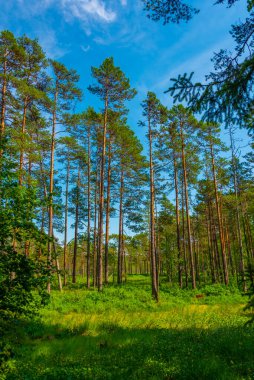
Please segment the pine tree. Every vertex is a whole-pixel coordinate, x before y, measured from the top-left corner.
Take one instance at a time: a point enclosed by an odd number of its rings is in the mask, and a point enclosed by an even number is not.
[[[149,153],[150,191],[150,248],[151,266],[152,288],[152,295],[157,302],[159,298],[159,291],[158,268],[158,260],[156,247],[155,224],[155,194],[154,175],[153,152],[153,138],[157,128],[160,122],[161,116],[161,104],[154,93],[148,91],[147,97],[142,104],[143,112],[143,116],[147,120],[143,124],[147,123],[148,131],[149,149]]]
[[[69,70],[63,65],[50,59],[50,63],[53,74],[49,91],[51,97],[50,112],[52,116],[51,145],[50,171],[49,180],[49,205],[48,209],[49,217],[49,222],[48,235],[49,239],[48,250],[48,262],[50,266],[52,251],[53,227],[53,205],[54,183],[54,162],[55,154],[56,132],[57,124],[61,123],[63,116],[63,112],[71,108],[71,103],[81,98],[81,92],[76,84],[79,79],[79,77],[74,70]],[[50,284],[47,289],[50,291]]]
[[[129,81],[119,67],[114,66],[113,58],[106,58],[99,68],[92,67],[92,75],[99,83],[88,87],[90,92],[98,96],[104,105],[103,112],[103,139],[101,152],[99,196],[99,213],[98,218],[99,222],[98,227],[98,257],[97,259],[98,271],[97,275],[98,279],[98,291],[102,290],[102,263],[103,241],[103,228],[104,206],[104,190],[105,168],[106,149],[107,141],[108,113],[109,109],[116,110],[119,112],[125,112],[124,101],[132,99],[136,93],[135,89],[131,89]]]

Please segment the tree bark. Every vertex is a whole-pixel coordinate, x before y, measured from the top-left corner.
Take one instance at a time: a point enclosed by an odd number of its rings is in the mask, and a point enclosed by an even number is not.
[[[123,264],[122,239],[123,231],[122,227],[123,227],[122,221],[123,217],[123,199],[124,185],[124,181],[123,168],[121,168],[120,188],[119,211],[119,225],[118,244],[118,273],[117,280],[118,284],[122,283]]]
[[[26,118],[28,103],[28,96],[26,96],[24,100],[23,114],[22,121],[22,125],[21,134],[22,132],[21,139],[21,150],[20,154],[19,173],[19,184],[21,187],[23,179],[23,175],[22,170],[23,172],[24,154],[24,138],[26,127]]]
[[[176,225],[177,239],[178,259],[178,277],[179,287],[182,288],[182,256],[181,252],[180,233],[180,221],[179,208],[179,204],[178,191],[179,193],[178,186],[178,174],[176,156],[175,152],[173,152],[174,169],[174,173],[175,193],[175,201],[176,221]]]
[[[235,153],[235,148],[232,129],[231,126],[229,130],[230,134],[231,147],[232,161],[232,165],[234,181],[234,189],[236,208],[236,213],[237,231],[237,235],[239,248],[240,258],[240,272],[242,280],[243,291],[245,292],[246,290],[245,266],[244,260],[243,249],[242,235],[240,219],[239,195],[238,190],[238,186],[237,169]]]
[[[184,192],[184,182],[182,179],[182,193],[181,191],[182,199],[182,243],[184,256],[184,260],[185,278],[185,283],[187,289],[188,287],[189,278],[188,271],[188,261],[186,252],[185,235],[185,224],[184,205],[185,201]]]
[[[77,193],[75,211],[75,224],[74,243],[73,264],[72,283],[76,283],[76,269],[77,259],[78,241],[78,233],[79,215],[79,207],[80,179],[80,167],[78,170],[77,189]]]
[[[212,279],[212,283],[216,283],[217,279],[215,268],[215,257],[213,244],[212,229],[212,225],[210,208],[210,204],[208,202],[207,209],[207,228],[208,246],[210,262],[211,273]]]
[[[52,122],[51,143],[51,147],[50,168],[50,173],[49,194],[49,206],[48,211],[49,215],[49,219],[48,238],[49,238],[48,245],[48,252],[47,259],[49,268],[51,266],[52,250],[53,228],[53,200],[54,178],[54,161],[55,145],[56,123],[57,118],[56,113],[56,108],[58,96],[58,92],[56,90],[54,97],[54,106]],[[49,293],[50,293],[50,283],[49,281],[47,288]]]
[[[96,176],[95,188],[94,207],[94,225],[93,242],[94,246],[93,247],[93,286],[95,289],[97,282],[97,262],[96,257],[97,259],[97,198],[98,180],[98,171],[97,169]]]
[[[87,139],[88,137],[88,158],[87,169],[88,179],[87,177],[88,185],[87,204],[88,208],[87,219],[88,217],[87,232],[87,287],[89,290],[90,286],[91,265],[90,261],[91,257],[91,182],[90,184],[91,178],[91,154],[90,133],[90,128],[89,126],[88,134]]]
[[[70,160],[68,155],[67,159],[67,163],[66,180],[65,199],[65,218],[64,237],[64,253],[63,251],[64,259],[64,285],[65,287],[67,283],[66,268],[67,270],[66,265],[67,249],[68,229],[68,200],[69,186],[70,166]]]
[[[225,244],[224,237],[223,233],[222,220],[219,203],[218,191],[217,186],[217,182],[215,166],[215,161],[213,147],[213,145],[210,141],[210,150],[212,167],[213,179],[214,189],[215,195],[215,199],[217,215],[219,231],[221,249],[222,259],[223,269],[223,273],[224,281],[225,285],[228,285],[229,281],[228,275],[227,258],[226,260]]]
[[[181,128],[180,132],[182,145],[181,143],[182,153],[182,163],[183,173],[184,183],[185,201],[186,215],[187,225],[188,239],[188,243],[190,258],[191,270],[192,284],[192,288],[195,289],[196,287],[195,267],[194,262],[193,249],[192,244],[191,227],[189,211],[189,205],[188,190],[187,173],[186,166],[185,147],[185,143],[183,133],[183,127],[181,123],[180,129]]]
[[[2,92],[1,107],[1,124],[0,141],[1,143],[4,136],[5,130],[5,119],[6,105],[6,101],[7,83],[6,75],[7,73],[7,63],[6,59],[4,59],[3,68],[3,75],[2,73],[3,80],[2,89],[1,94]],[[7,53],[5,53],[4,57],[6,58]],[[0,153],[1,153],[0,158],[2,154],[2,147]]]
[[[100,185],[99,202],[99,213],[98,218],[99,222],[98,229],[98,250],[97,265],[98,271],[97,275],[98,281],[98,291],[101,291],[103,286],[102,281],[103,281],[102,276],[102,269],[103,240],[103,224],[104,202],[104,180],[105,164],[106,146],[107,124],[108,102],[108,97],[106,94],[104,105],[104,114],[103,137],[103,141],[101,159]]]
[[[155,221],[154,214],[155,202],[154,175],[153,162],[152,139],[152,134],[150,118],[149,117],[148,123],[149,145],[149,158],[150,180],[150,248],[151,266],[152,288],[152,295],[154,299],[158,302],[159,298],[158,277],[158,271],[157,264],[156,251],[155,240],[156,242],[155,233]]]
[[[105,249],[105,284],[108,284],[108,264],[109,244],[109,235],[110,215],[110,211],[111,191],[111,143],[109,139],[108,161],[108,165],[107,182],[107,195],[106,214],[106,220]]]

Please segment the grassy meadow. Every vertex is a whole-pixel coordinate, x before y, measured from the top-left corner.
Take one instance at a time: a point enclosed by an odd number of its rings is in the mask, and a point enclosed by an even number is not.
[[[100,293],[95,290],[88,291],[80,283],[74,286],[69,285],[61,294],[56,290],[52,291],[51,301],[33,321],[19,320],[14,321],[15,326],[8,332],[10,341],[15,347],[6,365],[7,377],[2,377],[10,380],[55,379],[81,379],[88,380],[103,379],[107,380],[146,379],[168,380],[173,379],[254,379],[254,326],[246,325],[251,313],[243,310],[247,300],[237,288],[226,288],[220,285],[207,286],[195,291],[189,290],[181,290],[166,283],[161,283],[160,300],[158,304],[151,300],[149,277],[136,275],[128,277],[128,282],[120,287],[110,285]]]

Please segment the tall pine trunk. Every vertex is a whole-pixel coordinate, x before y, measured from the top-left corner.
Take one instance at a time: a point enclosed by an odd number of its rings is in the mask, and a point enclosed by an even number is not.
[[[103,249],[103,225],[104,203],[104,180],[105,164],[106,146],[107,124],[108,102],[108,98],[106,94],[104,105],[104,112],[103,135],[103,141],[101,159],[100,183],[99,201],[98,230],[98,250],[97,265],[98,291],[102,291],[103,281],[102,275],[103,267],[102,263]]]
[[[155,204],[155,200],[154,177],[153,159],[152,140],[152,135],[150,119],[148,121],[149,144],[149,158],[150,180],[150,247],[151,267],[152,289],[152,295],[154,299],[158,302],[159,297],[158,276],[158,269],[157,265],[158,265],[156,256],[155,233],[155,218],[154,214]]]
[[[4,136],[5,130],[5,120],[6,104],[6,100],[7,84],[7,80],[6,76],[7,72],[7,64],[6,59],[4,59],[3,68],[3,74],[2,72],[3,81],[1,93],[1,124],[0,137],[0,141],[1,143]],[[2,152],[2,148],[1,146],[0,156],[1,158]],[[5,52],[5,56],[6,58],[6,54]]]
[[[108,284],[108,264],[109,244],[109,235],[110,215],[110,211],[111,191],[111,143],[109,139],[108,161],[108,165],[107,184],[107,194],[106,213],[106,222],[105,241],[105,284]]]
[[[211,275],[212,279],[212,283],[216,283],[217,279],[215,268],[215,256],[213,243],[212,230],[212,225],[210,208],[210,204],[208,204],[207,207],[207,230],[208,246],[210,263]]]
[[[26,126],[26,119],[28,103],[28,97],[26,96],[24,100],[23,113],[22,119],[21,138],[21,150],[20,154],[19,173],[19,185],[22,185],[23,177],[23,173],[24,155],[24,142]]]
[[[188,269],[188,260],[186,251],[185,236],[185,218],[184,205],[185,201],[184,190],[184,180],[182,179],[181,199],[182,213],[182,244],[184,257],[184,261],[185,279],[185,284],[187,289],[188,287],[189,278]]]
[[[93,241],[93,287],[95,288],[97,284],[97,240],[97,206],[98,199],[97,201],[98,187],[98,169],[97,167],[96,176],[95,186],[94,193],[94,222]]]
[[[124,178],[122,165],[121,164],[121,169],[120,188],[119,207],[119,224],[118,243],[118,273],[117,280],[118,284],[122,284],[123,268],[123,249],[122,245],[123,241],[122,239],[123,233],[123,222],[122,224],[123,216],[123,202],[124,182]]]
[[[53,230],[53,201],[54,179],[54,162],[55,146],[56,124],[57,119],[56,114],[56,107],[58,95],[58,93],[56,90],[54,97],[54,106],[52,122],[51,143],[51,147],[50,168],[50,176],[49,181],[50,179],[49,188],[49,209],[48,207],[49,218],[48,239],[49,239],[48,244],[48,252],[47,259],[49,268],[51,266],[52,252]],[[48,292],[50,292],[50,283],[49,281],[47,288],[48,288]]]
[[[88,179],[87,177],[88,185],[87,203],[88,211],[87,216],[88,220],[87,225],[87,287],[89,290],[90,286],[91,265],[91,155],[90,134],[90,129],[89,127],[88,134],[88,158],[87,169]]]
[[[225,285],[228,285],[229,281],[228,274],[227,259],[226,258],[225,243],[223,231],[222,221],[222,217],[219,203],[219,199],[217,185],[217,180],[215,166],[215,161],[213,148],[213,144],[211,142],[210,145],[210,150],[212,167],[213,179],[214,189],[215,195],[215,199],[217,215],[219,232],[220,239],[221,253],[222,257],[223,273],[224,281]]]
[[[188,244],[190,259],[191,270],[192,284],[192,288],[195,289],[196,287],[195,267],[194,263],[194,259],[192,243],[191,228],[189,209],[188,187],[187,176],[186,162],[185,151],[185,143],[183,133],[183,128],[181,124],[181,137],[182,157],[182,162],[183,174],[184,184],[185,202],[186,214],[187,226],[188,240]]]
[[[64,236],[64,253],[63,251],[64,259],[64,285],[68,284],[67,283],[66,269],[67,253],[67,249],[68,229],[68,200],[69,186],[70,166],[70,160],[68,155],[67,160],[66,180],[65,197],[65,217]]]
[[[233,134],[231,126],[230,128],[230,138],[231,144],[232,166],[233,171],[234,187],[234,191],[235,197],[236,211],[237,233],[238,242],[240,257],[240,272],[242,281],[243,291],[246,291],[246,286],[245,269],[245,265],[244,261],[242,235],[240,217],[240,212],[239,197],[237,171],[237,166],[235,152],[235,148]]]
[[[181,251],[180,232],[180,220],[179,207],[179,203],[178,192],[179,194],[178,185],[178,174],[176,156],[175,151],[173,152],[174,170],[174,174],[175,194],[175,202],[176,222],[177,244],[178,254],[178,280],[180,288],[182,288],[182,258]]]
[[[79,214],[79,206],[80,186],[80,166],[78,170],[77,189],[76,201],[75,210],[75,223],[74,242],[73,262],[72,282],[72,283],[76,283],[76,268],[77,260],[78,240],[78,234]]]

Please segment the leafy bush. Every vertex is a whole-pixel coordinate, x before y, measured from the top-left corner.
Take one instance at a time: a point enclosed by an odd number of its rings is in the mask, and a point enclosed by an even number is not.
[[[44,262],[36,261],[16,252],[13,249],[10,248],[0,251],[0,317],[11,313],[15,315],[33,315],[41,305],[45,305],[49,297],[46,291],[46,284],[49,279],[49,271]]]
[[[5,379],[12,365],[12,358],[14,355],[16,343],[16,336],[18,317],[27,316],[31,317],[37,313],[38,309],[48,301],[49,296],[46,291],[46,284],[49,279],[49,271],[45,264],[39,261],[36,261],[22,254],[15,252],[12,248],[0,249],[0,340],[0,373],[1,371],[0,380]],[[13,338],[13,332],[15,332],[15,337]]]

